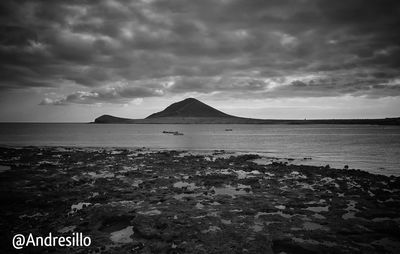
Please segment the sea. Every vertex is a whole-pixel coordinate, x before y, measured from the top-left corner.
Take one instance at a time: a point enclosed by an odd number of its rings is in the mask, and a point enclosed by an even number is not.
[[[119,147],[159,149],[187,150],[195,152],[207,152],[215,150],[224,150],[229,153],[256,153],[267,159],[273,157],[283,159],[290,159],[290,163],[323,166],[328,165],[335,168],[349,167],[379,174],[400,176],[400,126],[350,125],[259,125],[189,124],[97,124],[75,123],[0,123],[0,146],[62,146],[85,147]],[[162,131],[178,131],[184,135],[175,135],[166,133]]]

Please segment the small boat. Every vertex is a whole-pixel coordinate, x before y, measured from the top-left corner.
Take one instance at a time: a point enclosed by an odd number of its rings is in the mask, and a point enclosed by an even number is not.
[[[168,134],[174,134],[176,132],[172,131],[163,131],[163,133]]]
[[[177,131],[163,131],[164,134],[168,134],[179,135],[184,135],[184,134]]]
[[[233,129],[225,129],[225,131],[233,131]]]

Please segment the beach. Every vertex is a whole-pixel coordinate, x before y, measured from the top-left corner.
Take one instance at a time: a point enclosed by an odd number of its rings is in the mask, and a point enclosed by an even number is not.
[[[79,232],[91,238],[91,246],[68,248],[62,247],[40,248],[26,247],[18,253],[324,253],[396,253],[400,245],[400,177],[373,174],[360,170],[300,165],[272,158],[262,158],[256,154],[246,153],[236,154],[220,150],[198,153],[185,150],[161,150],[142,148],[50,147],[6,147],[0,148],[1,242],[1,249],[12,252],[11,238],[16,234],[67,235]]]

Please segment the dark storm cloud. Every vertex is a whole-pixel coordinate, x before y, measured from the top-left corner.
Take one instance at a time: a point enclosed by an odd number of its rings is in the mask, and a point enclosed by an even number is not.
[[[219,92],[234,96],[241,94],[249,97],[259,95],[282,97],[337,96],[346,95],[375,97],[388,96],[399,96],[400,64],[400,34],[395,32],[400,26],[400,5],[398,1],[380,0],[363,1],[293,0],[223,0],[219,1],[155,0],[131,1],[108,0],[96,1],[47,1],[19,0],[21,1],[0,1],[0,90],[21,89],[32,87],[57,87],[68,82],[82,86],[81,92],[76,92],[69,95],[60,95],[60,99],[45,99],[42,104],[93,103],[103,102],[124,103],[127,98],[135,98],[192,92],[209,94]],[[118,86],[118,82],[125,82],[134,92],[130,94]],[[116,96],[109,96],[105,89],[117,90]],[[319,81],[310,84],[311,77],[319,77]],[[296,85],[292,80],[303,82],[306,86]],[[148,85],[151,80],[157,82],[156,87]],[[366,73],[369,77],[362,79],[356,78]]]

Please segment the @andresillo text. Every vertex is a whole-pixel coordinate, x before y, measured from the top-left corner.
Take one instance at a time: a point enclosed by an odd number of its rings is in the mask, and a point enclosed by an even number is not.
[[[36,236],[31,233],[26,235],[22,234],[17,234],[13,236],[12,242],[14,249],[21,249],[25,247],[87,247],[91,245],[91,238],[88,236],[83,236],[82,233],[75,232],[68,236],[56,236],[50,233],[46,236]]]

